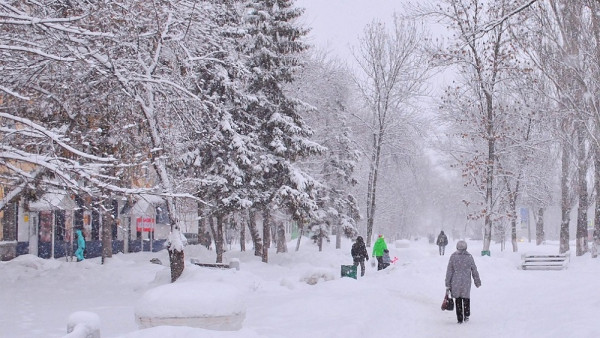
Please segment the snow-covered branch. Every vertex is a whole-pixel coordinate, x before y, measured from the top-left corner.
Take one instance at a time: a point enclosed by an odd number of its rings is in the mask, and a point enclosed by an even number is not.
[[[108,158],[95,156],[78,150],[74,148],[67,144],[63,141],[61,136],[39,125],[28,119],[15,116],[11,114],[4,113],[0,113],[0,118],[4,118],[12,120],[19,123],[30,127],[36,131],[43,134],[66,150],[74,154],[87,159],[99,162],[113,162],[114,158],[110,157]]]

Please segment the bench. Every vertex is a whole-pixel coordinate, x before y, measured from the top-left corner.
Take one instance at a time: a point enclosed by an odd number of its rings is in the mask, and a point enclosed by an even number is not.
[[[190,261],[193,264],[204,267],[216,268],[225,269],[235,268],[236,270],[240,270],[240,264],[239,260],[235,259],[232,259],[228,264],[226,263],[204,263],[197,259],[192,258]]]
[[[536,254],[528,253],[522,254],[522,259],[521,268],[524,270],[559,270],[566,269],[568,264],[570,260],[570,251],[562,254]]]

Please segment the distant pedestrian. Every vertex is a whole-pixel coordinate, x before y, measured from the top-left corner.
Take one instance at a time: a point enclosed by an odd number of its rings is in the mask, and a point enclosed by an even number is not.
[[[445,248],[448,243],[448,239],[446,235],[445,235],[443,231],[441,231],[437,238],[436,244],[438,245],[439,249],[439,253],[440,255],[444,255],[445,253]]]
[[[85,239],[83,234],[81,230],[77,228],[76,232],[77,240],[77,250],[75,251],[75,255],[77,259],[77,262],[84,260],[84,252],[86,244],[85,243]]]
[[[456,311],[457,319],[459,324],[469,320],[470,312],[470,300],[471,278],[472,277],[477,288],[481,287],[481,282],[478,271],[472,256],[467,250],[467,243],[462,240],[457,243],[457,251],[452,254],[448,263],[445,281],[446,290],[450,290],[452,296],[455,300]]]
[[[207,231],[203,233],[201,237],[201,244],[207,248],[209,250],[211,249],[212,239],[209,231]]]
[[[360,263],[361,271],[361,278],[365,273],[365,259],[367,262],[369,258],[363,238],[360,236],[358,236],[355,243],[352,246],[351,250],[351,254],[353,258],[353,264],[356,268]]]
[[[374,244],[373,249],[372,256],[376,258],[377,260],[377,269],[382,271],[383,267],[383,256],[384,252],[387,248],[387,244],[385,243],[384,236],[380,234],[378,238]]]

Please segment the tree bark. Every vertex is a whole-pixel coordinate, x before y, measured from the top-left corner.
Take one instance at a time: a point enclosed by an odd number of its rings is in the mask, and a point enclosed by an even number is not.
[[[513,251],[514,252],[518,252],[517,230],[517,218],[518,217],[515,216],[511,217],[511,240]],[[511,202],[512,205],[515,202]],[[512,206],[515,208],[516,210],[516,206]]]
[[[495,139],[493,135],[494,119],[493,96],[483,88],[486,100],[487,120],[488,153],[486,167],[486,183],[485,206],[486,206],[484,230],[483,249],[482,255],[490,253],[490,249],[492,228],[492,220],[491,216],[494,204],[493,197],[493,187],[495,163]]]
[[[536,221],[536,245],[540,245],[544,242],[545,238],[544,227],[544,218],[543,220],[544,214],[544,208],[540,207],[538,210],[538,215]]]
[[[245,252],[246,250],[245,246],[246,242],[246,235],[245,226],[243,225],[245,222],[245,221],[242,216],[242,218],[240,220],[240,250],[241,252]]]
[[[168,251],[170,260],[171,280],[172,283],[176,281],[180,277],[183,272],[184,268],[184,252],[174,249],[169,249]]]
[[[216,219],[216,232],[215,241],[216,259],[216,263],[222,263],[223,261],[224,244],[223,235],[223,228],[224,224],[223,220],[224,216],[222,214],[218,213],[217,212]]]
[[[112,232],[114,224],[114,212],[111,198],[107,200],[103,204],[97,202],[96,206],[101,216],[101,231],[100,235],[102,247],[101,250],[101,263],[104,264],[107,258],[112,258]]]
[[[373,136],[373,153],[369,177],[370,179],[368,189],[369,189],[368,193],[367,220],[367,239],[366,246],[371,247],[371,240],[373,232],[376,204],[376,198],[378,174],[381,150],[383,128],[380,128],[379,135],[375,134]]]
[[[104,264],[107,258],[112,258],[112,229],[114,225],[113,219],[112,215],[110,211],[105,211],[101,214],[103,215],[102,220],[102,227],[101,236],[102,248],[101,263]]]
[[[303,221],[299,221],[298,237],[295,251],[298,252],[300,247],[301,240],[303,236],[304,228],[303,224],[301,225],[299,223]]]
[[[268,250],[270,247],[271,238],[270,229],[271,223],[270,214],[270,210],[268,205],[263,208],[263,235],[262,258],[262,262],[268,263]]]
[[[595,199],[595,204],[594,227],[594,233],[600,233],[600,145],[596,142],[594,143],[595,155],[594,169],[595,175],[595,192],[596,190]]]
[[[559,253],[564,253],[570,250],[569,245],[569,234],[570,212],[571,206],[569,192],[569,166],[570,154],[567,142],[563,140],[561,160],[561,214],[560,237]]]
[[[250,233],[254,246],[255,256],[262,257],[262,245],[259,231],[256,222],[256,214],[255,210],[251,209],[248,212],[248,226]]]
[[[277,253],[284,253],[288,251],[286,241],[285,233],[285,229],[284,224],[280,222],[277,227]]]
[[[588,170],[587,165],[586,136],[585,124],[581,121],[578,124],[577,132],[578,140],[578,166],[577,170],[578,174],[578,203],[577,220],[576,243],[576,255],[581,256],[588,251],[587,234],[587,226],[588,220],[587,211],[589,206],[588,202],[587,179],[587,174]]]
[[[341,236],[342,228],[341,223],[338,218],[337,220],[336,231],[336,249],[340,249],[341,247]]]

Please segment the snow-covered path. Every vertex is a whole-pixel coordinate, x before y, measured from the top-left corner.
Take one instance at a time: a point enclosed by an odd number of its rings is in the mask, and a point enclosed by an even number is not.
[[[380,272],[368,265],[366,277],[356,280],[339,277],[340,264],[350,264],[349,242],[344,242],[341,250],[326,248],[320,254],[312,244],[305,242],[300,251],[277,255],[273,253],[269,264],[262,263],[249,252],[241,253],[233,249],[225,256],[241,258],[241,270],[217,270],[188,265],[181,280],[198,282],[198,292],[212,292],[203,288],[202,284],[223,283],[236,287],[245,296],[246,316],[240,331],[213,331],[183,327],[166,327],[138,330],[134,320],[134,306],[146,290],[169,282],[168,267],[149,263],[150,258],[157,257],[165,263],[169,261],[165,252],[117,255],[104,267],[95,259],[77,263],[67,263],[61,260],[41,260],[31,255],[0,263],[0,337],[62,337],[66,332],[66,318],[75,311],[92,311],[100,316],[102,337],[146,338],[167,337],[375,337],[383,336],[430,337],[444,335],[450,337],[599,337],[600,333],[596,318],[600,312],[600,296],[597,291],[600,274],[600,259],[591,259],[589,255],[571,258],[569,269],[561,271],[523,271],[518,269],[521,253],[501,252],[499,246],[492,247],[492,257],[477,256],[481,242],[469,241],[469,251],[473,253],[482,279],[482,288],[472,288],[472,315],[469,323],[457,325],[454,313],[439,310],[443,295],[446,264],[455,242],[449,245],[446,256],[438,256],[436,247],[423,241],[415,241],[407,248],[396,248],[390,243],[391,255],[400,258],[396,264]],[[186,248],[186,261],[193,257],[213,261],[214,252],[195,246]],[[556,253],[557,247],[551,244],[536,247],[528,243],[520,243],[520,252],[537,251]],[[316,285],[309,285],[304,281],[312,276],[320,277]]]

